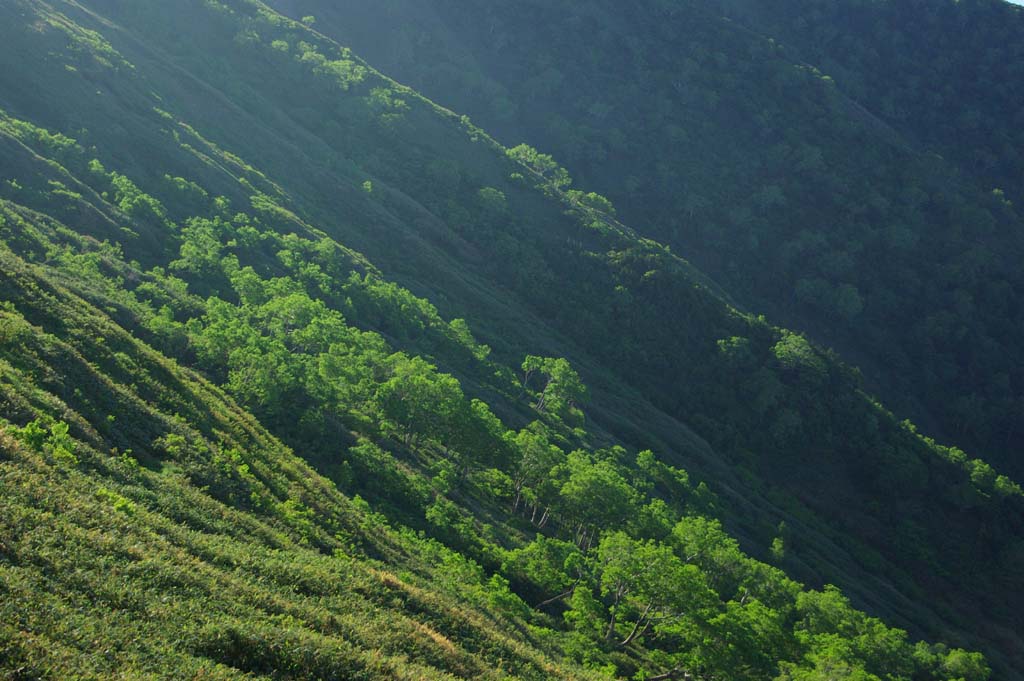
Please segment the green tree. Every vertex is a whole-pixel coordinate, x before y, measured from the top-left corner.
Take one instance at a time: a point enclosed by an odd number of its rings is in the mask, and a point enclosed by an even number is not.
[[[638,512],[640,498],[637,492],[619,472],[613,463],[604,460],[596,461],[586,452],[574,450],[553,477],[564,480],[560,487],[557,508],[565,522],[573,527],[576,544],[585,548],[592,544],[596,534],[603,528],[618,527]]]
[[[608,608],[609,616],[604,641],[623,647],[646,635],[671,632],[674,636],[693,628],[695,622],[706,617],[706,610],[717,602],[715,595],[707,586],[700,570],[695,566],[684,563],[674,552],[670,546],[653,541],[637,541],[621,531],[604,535],[596,550],[601,595],[610,602]]]
[[[427,437],[443,443],[452,435],[459,422],[465,399],[457,380],[448,375],[437,373],[434,366],[419,357],[409,358],[400,352],[389,358],[392,365],[392,376],[378,387],[375,398],[382,415],[390,425],[402,434],[406,444],[413,444],[418,437]]]
[[[567,170],[562,167],[549,155],[540,153],[535,149],[525,144],[521,144],[507,151],[508,156],[525,167],[535,175],[541,178],[548,184],[557,190],[565,189],[572,184],[572,180]]]
[[[586,399],[588,392],[579,376],[565,358],[544,358],[530,355],[526,357],[521,367],[523,372],[522,384],[524,390],[528,389],[532,378],[538,375],[542,377],[542,385],[538,393],[538,398],[535,406],[538,410],[561,414]]]
[[[515,436],[514,445],[517,455],[512,474],[515,498],[513,504],[513,512],[517,511],[522,500],[524,493],[549,478],[550,471],[565,460],[565,453],[555,445],[551,444],[542,424],[534,422],[531,426],[522,430]]]

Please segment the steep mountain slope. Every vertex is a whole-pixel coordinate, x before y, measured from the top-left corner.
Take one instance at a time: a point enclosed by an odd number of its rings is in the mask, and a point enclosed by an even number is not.
[[[488,592],[472,563],[410,534],[392,531],[385,520],[339,493],[214,386],[145,346],[111,319],[130,298],[100,271],[148,279],[97,243],[77,237],[49,219],[5,201],[3,208],[5,230],[23,248],[49,248],[51,265],[30,264],[5,248],[0,286],[4,298],[0,400],[6,417],[29,425],[13,429],[5,418],[0,444],[3,521],[0,537],[0,593],[3,613],[0,646],[3,678],[108,678],[112,676],[251,678],[329,678],[578,677],[588,676],[547,660],[500,613],[479,614]],[[75,295],[74,288],[86,290],[106,311]]]
[[[1017,477],[1024,475],[1024,392],[1020,260],[1024,252],[1024,225],[1016,207],[1024,181],[1020,163],[1019,119],[1024,108],[1019,52],[1024,42],[1024,12],[1003,2],[704,2],[646,0],[638,3],[365,2],[325,3],[320,0],[292,0],[277,4],[296,15],[316,15],[318,28],[352,45],[382,69],[475,120],[506,142],[525,140],[559,158],[583,184],[611,198],[628,224],[675,247],[725,286],[745,306],[806,331],[855,360],[870,383],[898,412],[912,416],[937,435],[996,462]]]
[[[161,650],[174,649],[174,670],[307,677],[355,674],[569,676],[578,664],[624,674],[692,673],[708,678],[795,678],[831,667],[895,678],[985,678],[975,655],[918,645],[852,609],[835,591],[804,592],[779,571],[746,557],[709,517],[718,516],[744,549],[813,586],[835,581],[860,605],[920,634],[983,649],[1008,677],[1019,667],[1021,490],[987,465],[918,436],[861,391],[856,372],[797,336],[734,310],[715,286],[663,246],[636,237],[601,196],[566,190],[564,169],[528,148],[502,149],[481,130],[380,75],[330,39],[255,2],[95,2],[8,2],[0,10],[0,84],[3,222],[4,503],[0,558],[5,608],[39,615],[2,630],[7,674],[99,676],[121,666],[157,674]],[[173,570],[202,558],[208,578],[189,588],[128,569],[122,542]],[[132,609],[162,599],[150,631],[131,630]],[[639,582],[637,568],[612,559],[641,555],[668,583]],[[109,598],[120,570],[140,596],[134,604]],[[195,610],[216,613],[198,629],[176,634]],[[72,634],[61,619],[84,602],[92,604]],[[184,533],[195,545],[179,552],[158,539]],[[235,593],[262,600],[261,612],[233,606]],[[90,532],[108,542],[89,550],[75,542]],[[337,492],[364,495],[382,518]],[[681,602],[645,602],[643,598],[677,592]],[[87,518],[105,505],[114,510],[94,526]],[[33,544],[39,536],[56,536],[54,548]],[[301,575],[277,561],[310,565]],[[55,555],[78,557],[78,572]],[[292,457],[282,440],[319,472]],[[331,583],[345,569],[352,582]]]
[[[964,175],[976,180],[982,189],[998,189],[1018,205],[1024,198],[1024,159],[1019,151],[1024,145],[1024,46],[1020,41],[1023,9],[1003,2],[923,2],[823,3],[786,0],[782,2],[722,3],[723,10],[732,18],[786,42],[799,59],[814,64],[834,78],[843,91],[923,149],[934,152],[955,163]]]

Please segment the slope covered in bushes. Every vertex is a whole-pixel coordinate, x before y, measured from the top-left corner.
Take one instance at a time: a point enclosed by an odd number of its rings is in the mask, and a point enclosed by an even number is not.
[[[804,678],[838,669],[867,678],[987,678],[986,662],[958,648],[983,649],[1001,670],[1012,670],[1018,653],[1021,490],[986,464],[915,434],[862,391],[857,373],[804,338],[737,311],[717,287],[663,245],[637,237],[603,196],[576,189],[554,159],[525,146],[505,150],[477,127],[388,79],[327,37],[254,1],[166,3],[95,0],[85,3],[12,2],[0,7],[0,51],[18,69],[0,71],[2,371],[4,512],[0,548],[5,673],[14,676],[102,676],[116,669],[155,674],[261,675],[277,678],[424,676]],[[855,609],[851,602],[896,625],[951,645],[921,644]]]

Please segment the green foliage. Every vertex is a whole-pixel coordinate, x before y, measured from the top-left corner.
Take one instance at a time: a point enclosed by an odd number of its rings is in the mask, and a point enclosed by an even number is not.
[[[321,29],[345,42],[372,33],[365,54],[396,76],[477,122],[550,151],[551,155],[522,144],[509,151],[518,174],[562,194],[572,175],[616,204],[620,218],[667,243],[715,277],[744,308],[774,310],[827,344],[850,350],[885,401],[941,430],[942,438],[983,453],[1014,475],[1021,470],[1015,444],[1024,428],[1018,334],[1021,276],[1013,261],[1021,249],[1021,118],[1016,90],[1024,33],[1016,7],[993,2],[898,3],[840,2],[823,7],[813,0],[729,1],[713,12],[696,4],[644,0],[633,7],[605,0],[590,5],[434,0],[434,22],[403,21],[365,2],[358,12],[322,15]],[[412,42],[406,38],[413,25],[430,39]],[[919,21],[928,25],[910,37],[904,27]],[[583,190],[571,193],[570,204],[583,201]]]
[[[113,199],[121,210],[134,219],[154,224],[165,225],[167,220],[166,210],[157,200],[141,191],[134,183],[125,176],[112,171],[109,176],[114,193]]]
[[[180,259],[170,262],[170,269],[185,271],[195,275],[209,277],[219,272],[223,246],[220,238],[228,228],[219,217],[211,221],[201,218],[191,218],[181,230],[182,244],[180,248]]]
[[[686,564],[676,556],[670,547],[653,542],[637,542],[621,532],[605,535],[597,547],[595,556],[600,574],[599,586],[602,596],[610,601],[609,611],[611,615],[605,635],[606,642],[617,641],[619,646],[627,646],[638,638],[649,634],[656,637],[662,632],[680,634],[680,623],[686,615],[698,621],[703,611],[714,602],[714,596],[703,583],[703,576],[696,566]]]
[[[70,426],[64,422],[53,422],[48,429],[44,428],[41,419],[35,419],[22,428],[13,430],[13,435],[23,442],[30,448],[37,452],[46,452],[57,462],[74,465],[79,463],[76,453],[77,445],[75,441],[69,434]]]
[[[111,509],[116,512],[123,513],[127,515],[132,516],[136,514],[137,509],[134,503],[118,493],[105,488],[99,488],[96,493],[96,498],[109,504]]]
[[[541,377],[541,386],[537,396],[536,408],[541,412],[548,411],[560,415],[566,415],[580,403],[586,400],[588,392],[586,387],[565,358],[545,358],[528,355],[521,366],[523,374],[522,385],[524,389],[528,389],[534,377]]]
[[[78,465],[78,459],[75,454],[77,446],[75,442],[69,435],[69,424],[62,422],[56,422],[50,428],[50,434],[45,443],[48,446],[50,453],[56,461],[74,465]]]
[[[945,637],[961,633],[933,615],[1008,579],[1016,554],[1004,546],[1020,519],[1019,487],[991,467],[917,436],[862,394],[853,372],[806,339],[737,312],[688,264],[617,223],[610,200],[571,187],[568,170],[529,146],[504,151],[480,129],[381,76],[329,38],[258,3],[228,0],[179,8],[159,3],[87,3],[70,19],[39,5],[0,9],[0,51],[39,68],[0,73],[12,105],[88,142],[4,118],[1,141],[12,171],[0,204],[0,398],[7,421],[0,436],[0,672],[65,676],[465,678],[588,678],[672,675],[745,679],[843,674],[863,678],[985,678],[986,662],[976,654],[908,642],[907,635],[853,609],[839,591],[814,592],[740,551],[738,537],[761,552],[779,537],[778,515],[794,520],[774,558],[812,581],[837,573],[860,599],[896,611],[915,594],[914,625]],[[869,288],[848,273],[850,256],[810,236],[797,246],[829,250],[828,297],[810,297],[849,323],[871,313]],[[137,64],[138,74],[68,71],[69,40],[115,65],[106,35]],[[780,156],[805,178],[828,170],[827,151],[805,144]],[[539,69],[529,86],[541,99],[568,87],[565,59]],[[766,213],[797,203],[792,187],[768,184],[754,192]],[[754,242],[760,213],[739,206],[726,217]],[[939,556],[948,599],[906,577],[933,574]],[[326,3],[316,6],[318,32],[346,12]],[[715,92],[696,91],[693,106],[714,108]],[[858,490],[831,486],[846,475],[866,479]],[[684,190],[691,220],[708,207]],[[673,149],[700,133],[672,129]],[[588,116],[614,119],[613,108],[593,106]],[[608,159],[608,150],[589,143],[585,156]],[[897,538],[877,540],[876,527],[893,527]],[[975,563],[977,552],[996,557],[990,569]],[[813,452],[816,467],[793,465]],[[644,180],[626,178],[639,197]]]
[[[510,158],[520,164],[545,183],[556,190],[566,189],[572,184],[572,180],[567,171],[556,163],[551,155],[541,153],[527,144],[521,144],[508,150],[507,153]]]
[[[41,452],[44,444],[47,438],[47,431],[42,425],[39,419],[35,419],[22,428],[14,431],[14,435],[36,452]]]
[[[576,528],[576,539],[578,544],[588,546],[592,543],[594,535],[602,529],[620,526],[636,514],[639,498],[636,492],[610,461],[596,460],[586,452],[574,451],[568,455],[566,462],[551,472],[556,481],[564,481],[559,485],[557,507]]]

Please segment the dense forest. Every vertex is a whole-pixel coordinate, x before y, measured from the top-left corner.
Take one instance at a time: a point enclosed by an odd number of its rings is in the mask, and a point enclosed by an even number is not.
[[[807,64],[822,58],[818,30],[748,6],[641,1],[622,24],[617,3],[265,2],[254,0],[8,0],[0,3],[0,536],[0,679],[135,678],[853,679],[974,681],[1024,677],[1024,493],[1014,480],[1020,400],[1016,195],[982,185],[1013,180],[1012,126],[987,141],[993,161],[972,175],[951,131],[886,121],[864,111],[856,97],[900,98],[920,56],[876,84],[868,51],[844,53],[835,81]],[[853,28],[843,16],[791,3],[784,10]],[[887,33],[857,32],[863,43],[883,45]],[[848,71],[874,84],[844,91]],[[1006,112],[994,99],[982,119]]]
[[[1021,478],[1024,473],[1024,357],[1021,353],[1024,223],[1017,207],[1024,198],[1024,92],[1024,10],[999,0],[919,2],[778,0],[773,2],[648,0],[627,4],[605,0],[587,3],[410,1],[326,3],[319,0],[276,2],[287,11],[316,14],[319,29],[348,42],[387,72],[476,121],[511,145],[526,140],[560,159],[582,183],[613,200],[627,224],[676,248],[723,285],[745,309],[764,312],[839,350],[861,367],[872,390],[942,438],[979,453]]]

